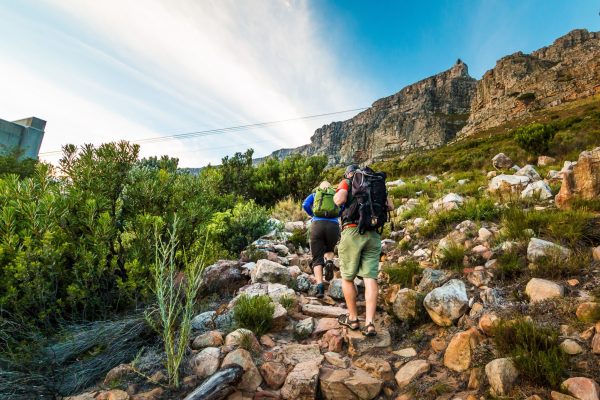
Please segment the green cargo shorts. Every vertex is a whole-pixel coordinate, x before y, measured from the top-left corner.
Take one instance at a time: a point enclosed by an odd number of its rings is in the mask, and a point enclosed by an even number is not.
[[[352,280],[357,276],[364,278],[370,278],[377,279],[379,263],[381,251],[381,237],[376,231],[368,231],[363,234],[359,234],[357,227],[351,227],[343,230],[341,234],[341,239],[338,248],[338,252],[341,264],[340,267],[341,275],[344,280]]]

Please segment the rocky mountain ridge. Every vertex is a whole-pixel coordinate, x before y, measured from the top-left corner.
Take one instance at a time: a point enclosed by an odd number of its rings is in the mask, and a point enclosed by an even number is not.
[[[309,144],[293,149],[281,149],[271,154],[281,158],[293,153],[308,155],[327,155],[330,165],[349,163],[367,163],[405,155],[415,150],[438,147],[456,138],[466,137],[513,120],[525,117],[535,110],[552,107],[570,101],[600,93],[600,33],[581,29],[574,30],[559,38],[551,45],[527,54],[518,52],[498,60],[496,66],[485,73],[480,81],[469,76],[467,65],[460,60],[450,69],[406,87],[395,94],[375,101],[371,107],[348,120],[330,123],[316,130]]]

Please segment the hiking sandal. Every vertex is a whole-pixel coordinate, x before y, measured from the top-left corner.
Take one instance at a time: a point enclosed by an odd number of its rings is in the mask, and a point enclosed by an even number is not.
[[[374,326],[373,322],[369,322],[371,323],[365,324],[365,325],[361,331],[362,335],[366,337],[373,337],[377,335],[377,333],[375,329],[375,324]],[[370,329],[371,327],[372,329],[372,330]]]
[[[358,318],[355,320],[350,320],[348,314],[345,314],[338,316],[338,322],[342,325],[347,327],[352,330],[358,330],[360,327]]]

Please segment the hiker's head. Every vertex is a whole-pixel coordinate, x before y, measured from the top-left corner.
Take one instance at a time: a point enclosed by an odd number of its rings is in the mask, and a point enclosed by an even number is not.
[[[347,167],[344,174],[344,177],[348,178],[352,178],[355,172],[355,171],[359,169],[359,166],[354,164],[352,164]]]
[[[331,187],[331,185],[328,181],[324,181],[320,183],[319,188],[323,190],[325,190]]]

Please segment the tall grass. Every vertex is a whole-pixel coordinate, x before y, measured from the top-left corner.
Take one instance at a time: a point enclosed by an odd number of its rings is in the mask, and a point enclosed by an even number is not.
[[[413,260],[406,260],[399,264],[393,264],[383,268],[383,272],[387,274],[389,284],[399,284],[403,287],[412,288],[415,284],[415,278],[422,273],[422,269],[417,261]]]
[[[591,245],[600,242],[600,220],[591,213],[584,210],[528,210],[513,205],[503,211],[502,221],[503,227],[502,237],[506,239],[524,240],[529,238],[532,234],[527,230],[532,230],[535,236],[559,242],[565,245],[574,247]]]
[[[246,294],[242,294],[235,303],[233,310],[233,319],[238,327],[247,329],[252,331],[259,337],[268,332],[272,325],[275,306],[270,297],[266,295],[250,296]]]
[[[154,286],[153,291],[156,297],[157,309],[146,314],[146,319],[162,339],[166,356],[165,364],[170,385],[176,388],[180,386],[180,365],[187,351],[191,333],[191,321],[194,315],[194,306],[200,285],[204,268],[203,257],[192,260],[185,260],[183,275],[179,274],[176,258],[179,243],[177,239],[178,220],[175,216],[172,228],[167,232],[166,240],[162,240],[159,232],[155,229],[155,262],[151,269],[154,280]]]
[[[568,362],[567,356],[560,348],[559,334],[557,330],[549,327],[541,327],[530,321],[523,319],[519,319],[515,321],[502,321],[494,330],[494,339],[497,350],[503,356],[512,358],[522,377],[534,384],[548,384],[553,387],[558,387],[564,378]]]

